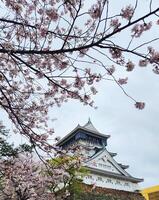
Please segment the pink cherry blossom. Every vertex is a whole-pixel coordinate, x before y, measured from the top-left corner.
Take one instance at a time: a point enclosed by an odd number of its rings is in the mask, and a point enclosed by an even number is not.
[[[132,36],[137,37],[135,38],[140,37],[143,33],[144,32],[150,30],[152,26],[152,22],[148,22],[150,23],[136,24],[132,29],[132,34],[133,32]]]
[[[128,6],[127,7],[122,9],[121,12],[121,16],[126,19],[129,20],[131,19],[134,13],[134,8],[130,5]]]
[[[51,20],[56,21],[57,21],[58,17],[58,14],[56,10],[54,9],[48,9],[47,11],[46,9],[46,13],[50,18]]]
[[[107,68],[107,71],[108,75],[112,75],[115,71],[115,68],[113,64],[111,67]]]
[[[133,70],[135,66],[133,62],[132,61],[128,61],[130,62],[127,62],[125,68],[126,66],[126,70],[129,72]]]
[[[153,71],[155,74],[159,74],[159,66],[155,66],[153,70]]]
[[[92,94],[93,92],[93,95],[97,94],[97,92],[96,88],[92,86],[91,89],[90,87]]]
[[[51,147],[48,142],[52,134],[50,124],[49,111],[57,106],[59,107],[70,99],[76,100],[85,105],[93,106],[92,95],[97,93],[98,87],[98,82],[102,80],[114,80],[117,85],[121,87],[127,80],[120,77],[119,73],[113,73],[125,67],[128,72],[133,70],[136,65],[143,67],[149,64],[153,69],[154,74],[158,74],[158,70],[159,54],[157,48],[158,42],[156,34],[150,34],[145,38],[146,32],[155,33],[158,27],[158,21],[153,22],[158,10],[154,5],[150,12],[149,7],[145,8],[145,13],[136,14],[140,7],[126,6],[124,1],[120,3],[122,10],[118,8],[115,9],[112,1],[98,0],[93,0],[89,2],[82,0],[61,1],[57,0],[36,0],[32,1],[28,0],[5,0],[1,2],[0,11],[0,28],[1,32],[0,61],[0,106],[7,115],[17,132],[24,135],[32,143],[38,146],[41,150],[50,151]],[[152,47],[148,46],[151,40]]]
[[[98,4],[96,4],[92,5],[91,9],[89,10],[90,16],[94,19],[98,19],[100,17],[101,13],[101,6],[99,2]]]
[[[120,49],[116,48],[110,48],[109,51],[112,57],[112,58],[117,59],[121,57],[122,53]]]
[[[127,84],[128,78],[128,77],[124,78],[119,78],[118,82],[120,85]]]
[[[120,23],[118,18],[114,18],[116,19],[111,19],[110,24],[110,26],[114,28],[115,29],[120,27],[121,25],[121,23]]]
[[[145,103],[143,102],[136,102],[135,105],[136,108],[141,110],[144,109],[145,105]]]
[[[139,66],[142,67],[146,67],[148,63],[148,61],[146,60],[141,59],[143,60],[139,60]]]

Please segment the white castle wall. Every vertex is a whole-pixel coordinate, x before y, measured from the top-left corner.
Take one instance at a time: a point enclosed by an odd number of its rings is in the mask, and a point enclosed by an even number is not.
[[[139,187],[137,183],[133,183],[128,181],[121,180],[113,178],[101,176],[96,174],[90,174],[86,176],[85,176],[83,180],[84,183],[90,185],[94,185],[100,187],[114,189],[128,191],[133,192],[139,189]]]

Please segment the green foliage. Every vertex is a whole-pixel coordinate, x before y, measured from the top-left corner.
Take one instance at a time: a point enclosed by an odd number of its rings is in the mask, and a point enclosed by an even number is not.
[[[9,131],[5,129],[5,128],[2,123],[1,121],[0,124],[0,158],[5,157],[9,157],[14,156],[14,157],[18,156],[18,153],[25,152],[30,152],[31,154],[32,150],[32,147],[30,145],[26,144],[19,145],[19,146],[15,148],[13,144],[11,144],[8,142],[7,142]]]
[[[32,150],[32,147],[29,145],[25,144],[19,145],[19,146],[15,148],[13,144],[9,144],[6,140],[5,138],[0,137],[0,158],[3,157],[9,157],[14,156],[14,157],[18,156],[18,153],[25,152],[30,152],[31,154]]]
[[[2,190],[3,186],[3,174],[0,173],[0,192]]]
[[[80,159],[76,156],[63,156],[65,157],[60,157],[54,158],[50,160],[49,159],[49,164],[50,164],[55,167],[59,167],[66,166],[66,168],[65,168],[68,173],[73,176],[76,176],[78,172],[78,176],[80,173],[80,176],[83,176],[87,174],[88,172],[88,171],[85,167],[79,166],[78,165],[78,159]]]
[[[5,129],[5,128],[0,121],[0,158],[3,157],[9,156],[13,156],[17,155],[18,152],[16,151],[18,150],[13,148],[13,144],[10,144],[6,141],[8,134],[9,131]]]
[[[72,195],[70,196],[74,196],[74,194],[76,194],[80,196],[80,194],[82,191],[81,182],[82,184],[82,177],[86,175],[88,172],[85,167],[82,167],[80,163],[80,160],[78,156],[72,156],[64,155],[66,156],[57,157],[53,159],[49,160],[49,163],[52,167],[60,169],[64,169],[67,174],[66,179],[63,179],[64,187],[56,192],[57,194],[62,192],[65,190],[70,191],[68,192]]]
[[[4,141],[0,143],[0,157],[4,157],[9,156],[7,157],[13,156],[17,156],[18,152],[18,149],[14,149],[13,146],[13,145],[8,144],[8,143]]]
[[[31,153],[33,151],[33,147],[25,143],[18,146],[20,147],[16,148],[18,149],[18,153],[23,152],[27,152]]]

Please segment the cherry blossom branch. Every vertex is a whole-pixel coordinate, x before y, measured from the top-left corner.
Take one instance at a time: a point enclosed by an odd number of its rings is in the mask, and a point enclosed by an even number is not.
[[[159,7],[151,12],[139,18],[138,19],[131,22],[130,22],[124,26],[113,31],[112,33],[108,34],[104,37],[93,43],[91,43],[87,45],[73,48],[65,49],[64,48],[55,50],[18,50],[4,49],[0,49],[0,53],[5,53],[22,54],[20,55],[29,54],[41,54],[39,55],[48,54],[54,54],[67,53],[71,52],[80,51],[86,49],[88,49],[92,47],[100,45],[102,42],[118,33],[139,22],[145,19],[159,11]]]
[[[71,91],[57,83],[58,82],[52,81],[54,80],[49,77],[44,73],[43,73],[40,71],[34,68],[26,62],[17,56],[12,53],[12,56],[23,63],[24,64],[32,70],[36,72],[37,73],[42,73],[42,74],[48,81],[57,86],[63,90],[67,91],[65,92],[76,94],[72,91]],[[81,96],[78,95],[78,99],[79,97],[83,102],[83,98],[82,100]]]

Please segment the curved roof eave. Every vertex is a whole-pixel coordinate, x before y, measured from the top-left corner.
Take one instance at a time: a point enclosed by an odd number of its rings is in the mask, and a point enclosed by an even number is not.
[[[110,138],[110,135],[106,135],[99,132],[98,132],[91,130],[79,125],[77,125],[73,130],[64,137],[58,142],[57,141],[57,146],[60,145],[61,145],[66,141],[67,141],[71,138],[73,137],[77,130],[83,130],[87,132],[89,134],[93,136],[96,136],[102,138],[106,138],[106,139]]]

